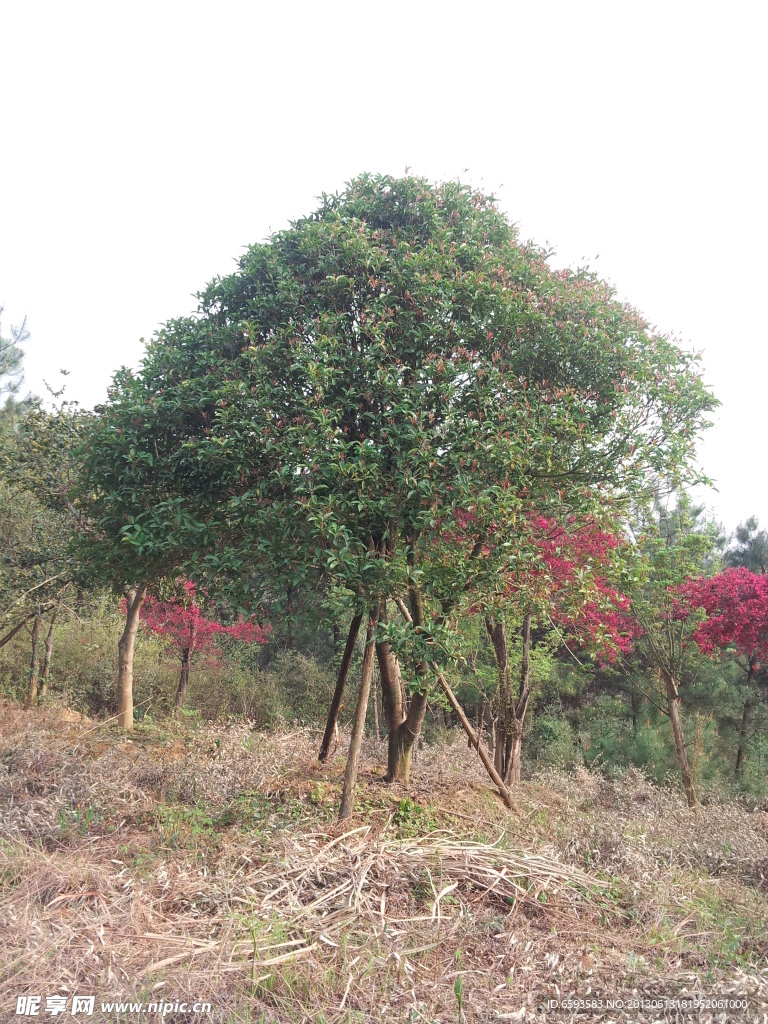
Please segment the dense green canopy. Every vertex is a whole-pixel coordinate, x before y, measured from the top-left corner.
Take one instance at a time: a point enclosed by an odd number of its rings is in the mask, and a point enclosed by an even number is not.
[[[196,315],[168,323],[151,342],[139,373],[120,372],[84,458],[88,483],[104,537],[123,566],[181,558],[197,573],[257,593],[281,578],[329,577],[354,594],[392,593],[414,581],[441,604],[471,583],[472,559],[438,560],[439,572],[429,573],[435,538],[448,535],[457,510],[474,514],[478,543],[493,530],[512,545],[523,514],[564,515],[636,495],[651,474],[680,473],[691,461],[694,439],[714,401],[701,383],[694,356],[650,331],[638,314],[614,300],[610,288],[588,272],[552,271],[543,250],[524,244],[491,199],[462,184],[362,175],[337,196],[324,196],[317,211],[244,253],[234,274],[214,281],[201,295]]]

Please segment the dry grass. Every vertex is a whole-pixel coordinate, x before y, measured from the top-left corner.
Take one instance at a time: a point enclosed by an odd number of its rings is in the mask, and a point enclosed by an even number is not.
[[[0,1020],[13,1020],[17,994],[93,993],[99,1002],[123,997],[210,1001],[213,1021],[348,1021],[549,1020],[653,1020],[654,1014],[547,1012],[545,1000],[568,994],[718,992],[749,993],[755,1012],[768,1010],[767,814],[731,804],[688,811],[675,793],[652,786],[636,772],[615,783],[591,772],[541,775],[522,786],[520,816],[511,816],[487,786],[475,755],[460,739],[419,752],[411,790],[383,785],[374,748],[365,749],[356,818],[342,826],[334,819],[343,760],[321,770],[315,760],[317,736],[308,729],[256,737],[247,726],[196,728],[180,723],[138,730],[130,742],[69,712],[0,705],[0,812],[3,839],[0,843]],[[175,1012],[164,1020],[203,1019]]]

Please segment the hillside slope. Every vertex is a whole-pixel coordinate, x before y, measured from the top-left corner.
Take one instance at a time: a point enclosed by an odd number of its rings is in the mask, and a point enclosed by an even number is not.
[[[518,814],[509,813],[489,788],[476,755],[458,734],[418,752],[410,791],[381,782],[381,758],[370,741],[364,752],[355,816],[342,824],[335,819],[344,758],[322,767],[315,762],[319,736],[309,729],[255,735],[246,724],[207,728],[187,721],[141,726],[130,739],[66,710],[22,708],[0,705],[0,862],[0,1020],[15,1020],[18,996],[40,995],[43,1020],[46,996],[95,995],[93,1020],[238,1021],[644,1021],[676,1019],[658,1000],[690,993],[748,1001],[748,1008],[701,1010],[690,1020],[763,1021],[768,1007],[768,812],[736,804],[711,804],[689,812],[677,793],[652,786],[636,771],[612,781],[595,772],[541,774],[520,787]],[[102,1003],[143,1000],[143,1012],[100,1008]],[[209,1001],[212,1010],[202,1015],[175,1006]],[[146,1012],[147,1003],[167,1002],[165,1015]]]

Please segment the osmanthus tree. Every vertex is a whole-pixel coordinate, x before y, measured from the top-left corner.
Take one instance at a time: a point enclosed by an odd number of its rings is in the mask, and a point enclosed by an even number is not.
[[[768,657],[768,576],[743,568],[730,568],[711,577],[693,577],[677,588],[677,604],[675,613],[680,620],[693,625],[691,637],[701,652],[712,657],[728,652],[735,656],[746,674],[741,721],[738,730],[738,743],[735,766],[737,776],[742,771],[752,714],[761,699],[754,684]]]
[[[120,449],[117,458],[91,454],[102,491],[131,490],[121,481],[129,463],[135,492],[148,496],[158,480],[158,500],[140,500],[120,529],[125,546],[152,554],[176,545],[174,522],[181,518],[190,541],[186,575],[256,602],[277,586],[322,578],[349,594],[350,641],[363,621],[378,655],[389,725],[389,776],[407,779],[412,746],[419,734],[431,688],[450,652],[455,601],[492,574],[475,556],[493,530],[514,548],[521,519],[535,511],[550,518],[584,514],[610,493],[637,494],[649,473],[679,471],[689,463],[695,438],[714,400],[701,383],[694,356],[651,332],[639,314],[615,301],[609,287],[587,272],[555,272],[542,249],[524,244],[491,198],[455,181],[434,186],[421,178],[362,175],[335,196],[323,196],[317,211],[245,253],[235,273],[213,282],[201,295],[197,315],[168,323],[151,343],[138,373],[119,375],[106,410],[104,441]],[[476,516],[476,536],[468,557],[449,563],[435,550],[435,536],[456,510],[469,508]],[[388,613],[392,599],[402,601],[409,618]],[[399,688],[400,673],[410,697],[407,712]]]
[[[198,603],[195,583],[186,580],[181,588],[182,592],[176,599],[160,600],[151,596],[144,601],[140,618],[145,627],[168,642],[176,652],[181,662],[180,676],[175,699],[176,708],[184,707],[187,695],[191,665],[194,657],[214,653],[217,649],[217,642],[226,637],[246,643],[267,643],[270,631],[256,622],[240,620],[227,625],[206,616]]]

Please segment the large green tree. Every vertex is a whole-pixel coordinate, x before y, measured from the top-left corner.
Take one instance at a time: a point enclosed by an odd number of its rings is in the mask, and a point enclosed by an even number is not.
[[[318,211],[247,251],[235,272],[204,290],[196,315],[168,323],[151,343],[139,373],[121,372],[85,456],[88,478],[103,504],[102,527],[137,559],[155,560],[186,547],[188,573],[231,590],[240,603],[267,599],[271,590],[323,577],[348,594],[352,624],[368,619],[379,660],[389,731],[389,775],[405,779],[437,669],[452,656],[454,613],[474,593],[493,590],[527,516],[588,514],[638,495],[650,473],[680,472],[690,461],[695,437],[713,400],[701,383],[694,356],[652,332],[639,314],[615,301],[609,287],[588,272],[552,271],[545,251],[523,243],[491,198],[456,182],[432,185],[423,179],[362,175],[337,196],[323,196]],[[446,557],[452,523],[471,511],[476,536],[468,556]],[[476,558],[492,534],[504,559]],[[391,598],[400,602],[408,616],[389,615]]]

